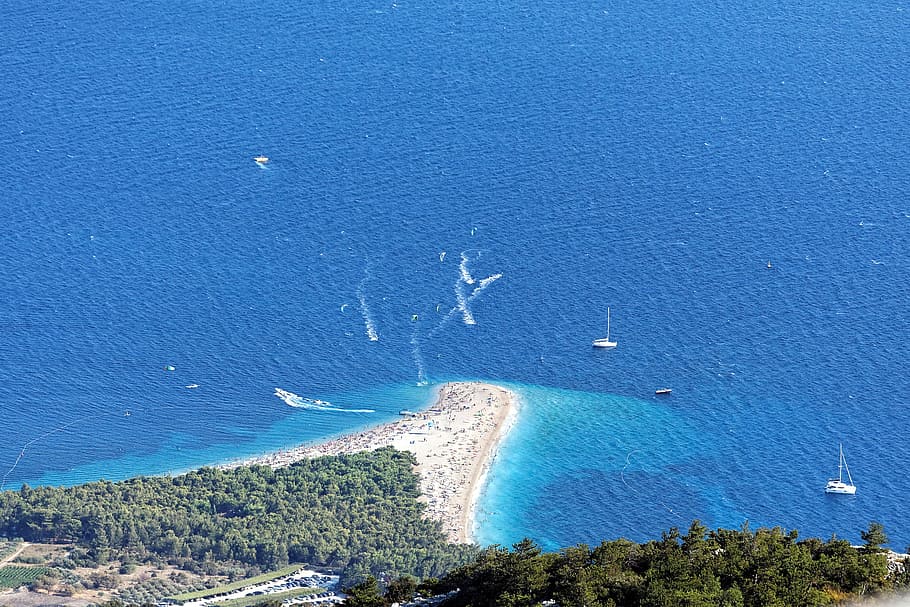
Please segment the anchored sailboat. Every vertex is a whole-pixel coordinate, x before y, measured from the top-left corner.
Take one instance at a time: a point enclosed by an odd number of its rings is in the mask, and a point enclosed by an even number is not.
[[[610,341],[610,309],[608,306],[607,333],[606,338],[595,339],[592,343],[593,347],[606,348],[614,348],[617,346],[617,342]]]
[[[839,475],[837,479],[829,479],[825,488],[825,493],[848,494],[855,494],[856,488],[853,481],[843,453],[842,443],[840,447],[839,466]],[[846,470],[849,483],[843,482],[843,471]]]

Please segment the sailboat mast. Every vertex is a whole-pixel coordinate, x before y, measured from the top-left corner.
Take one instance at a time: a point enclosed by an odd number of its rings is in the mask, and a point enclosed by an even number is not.
[[[607,337],[607,341],[609,341],[610,333],[610,309],[608,306],[608,322]]]
[[[842,444],[839,444],[839,465],[838,463],[839,471],[839,481],[843,482],[842,481],[842,473],[844,460],[843,453]]]
[[[847,472],[850,485],[853,485],[852,476],[850,473],[849,468],[847,465],[845,457],[844,458],[843,453],[842,444],[840,449],[841,453],[840,455],[841,459],[841,462],[843,466],[846,470]]]

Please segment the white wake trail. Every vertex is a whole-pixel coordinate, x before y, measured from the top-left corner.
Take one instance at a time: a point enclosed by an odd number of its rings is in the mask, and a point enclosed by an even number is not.
[[[81,418],[75,420],[57,427],[39,436],[28,441],[22,445],[20,452],[10,469],[5,473],[0,481],[0,491],[2,491],[9,477],[14,471],[22,459],[26,455],[26,451],[34,444],[49,436],[62,431],[76,424],[97,416],[92,415]]]
[[[461,254],[461,261],[459,265],[459,271],[461,276],[461,280],[466,284],[470,285],[475,282],[473,278],[467,268],[467,264],[469,259],[463,251]]]
[[[356,413],[375,413],[374,409],[346,409],[333,406],[331,402],[302,397],[289,391],[275,387],[275,395],[281,399],[288,405],[295,408],[300,408],[317,411],[326,411]]]
[[[366,333],[370,341],[379,341],[379,336],[377,330],[368,306],[366,300],[363,290],[363,286],[367,279],[366,275],[357,287],[357,295],[360,305],[360,310],[365,323]]]
[[[465,295],[463,282],[458,282],[455,286],[455,293],[457,305],[457,309],[462,313],[463,322],[467,325],[475,325],[476,321],[473,316],[468,306],[469,298]]]
[[[416,325],[410,341],[412,348],[412,355],[415,361],[417,367],[418,377],[418,385],[423,386],[428,384],[426,376],[425,369],[420,349],[419,342],[417,338],[417,330]]]
[[[503,273],[497,273],[477,281],[471,274],[468,265],[470,259],[466,253],[462,251],[459,269],[459,277],[456,281],[453,288],[456,302],[454,307],[450,309],[434,328],[427,334],[432,337],[448,323],[456,313],[460,313],[465,325],[476,325],[476,321],[470,308],[470,304],[487,288],[496,281],[503,277]],[[466,286],[476,285],[468,294]]]
[[[502,278],[503,274],[501,273],[497,273],[479,281],[478,285],[473,291],[471,295],[471,299],[477,296],[480,292],[498,279]]]

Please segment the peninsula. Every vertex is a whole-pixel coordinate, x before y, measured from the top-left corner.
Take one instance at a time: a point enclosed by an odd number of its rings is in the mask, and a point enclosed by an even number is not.
[[[426,516],[440,522],[450,541],[457,543],[470,543],[474,506],[500,442],[514,422],[517,412],[517,395],[499,386],[477,382],[455,382],[440,385],[435,402],[428,410],[403,416],[401,420],[318,444],[287,449],[222,466],[226,468],[255,464],[277,467],[286,466],[300,459],[365,451],[391,446],[401,451],[409,451],[415,454],[422,498],[427,504]]]

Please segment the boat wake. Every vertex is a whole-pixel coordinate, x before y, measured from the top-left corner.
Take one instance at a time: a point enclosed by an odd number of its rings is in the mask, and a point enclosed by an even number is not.
[[[621,471],[620,472],[620,478],[623,483],[628,489],[632,489],[630,485],[626,481],[624,476],[625,470],[629,467],[630,463],[631,456],[639,450],[634,449],[628,453],[626,457],[626,462]]]
[[[465,284],[469,285],[474,284],[475,280],[471,275],[467,267],[469,259],[465,252],[461,252],[461,261],[459,266],[459,270],[461,279]]]
[[[88,416],[86,417],[77,419],[57,427],[37,437],[30,440],[23,444],[20,451],[13,464],[0,480],[0,491],[3,491],[9,477],[15,470],[20,462],[25,456],[28,449],[34,444],[54,434],[65,430],[71,426],[95,416]]]
[[[453,314],[460,312],[465,325],[475,325],[476,321],[470,308],[471,302],[493,283],[502,277],[503,273],[497,273],[482,279],[478,280],[473,277],[468,267],[470,259],[466,253],[462,252],[459,267],[459,277],[454,286],[456,304],[433,330],[431,336],[449,321]]]
[[[465,284],[472,284],[473,281],[469,283],[461,282],[456,283],[455,288],[455,293],[457,305],[457,310],[461,310],[463,322],[467,325],[475,325],[476,321],[468,306],[468,302],[465,290]]]
[[[360,310],[364,320],[367,335],[370,341],[378,341],[379,337],[371,314],[364,295],[363,288],[364,284],[369,277],[367,274],[363,279],[358,286],[357,291],[357,295],[360,305]]]
[[[412,355],[417,367],[418,385],[423,386],[428,384],[428,381],[426,377],[425,369],[420,349],[419,342],[417,338],[417,329],[416,325],[410,341],[412,348]]]
[[[318,411],[327,411],[357,413],[375,413],[374,409],[346,409],[333,406],[331,402],[315,399],[305,398],[291,392],[275,387],[275,395],[281,399],[288,405],[292,407]]]

